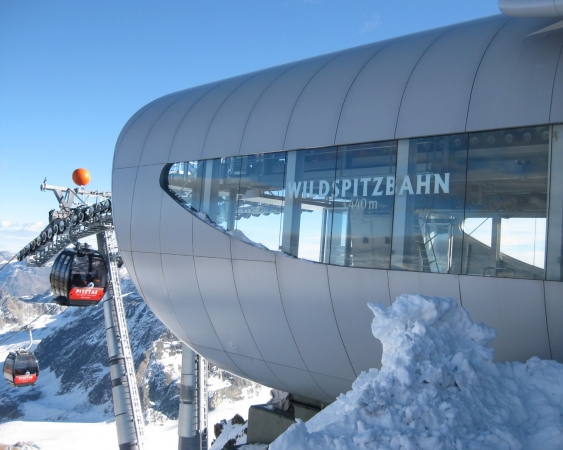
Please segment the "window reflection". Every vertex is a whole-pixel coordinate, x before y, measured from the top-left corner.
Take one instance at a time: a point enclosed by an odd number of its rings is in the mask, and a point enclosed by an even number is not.
[[[471,234],[466,234],[464,241],[464,264],[463,273],[469,274],[515,278],[544,278],[544,268],[548,180],[547,175],[549,152],[549,134],[546,126],[469,134],[468,170],[467,174],[466,221],[487,223],[487,228],[481,228],[481,234],[489,233],[488,237],[478,239]],[[470,227],[465,223],[464,228]]]
[[[283,205],[286,152],[244,156],[240,158],[241,176],[240,181],[239,196],[236,215],[236,229],[242,232],[245,237],[272,250],[279,250],[281,215]]]
[[[330,250],[329,240],[331,235],[331,224],[330,215],[335,189],[339,189],[338,182],[335,183],[336,151],[334,147],[327,148],[287,152],[287,157],[284,204],[282,226],[281,250],[297,257],[314,261],[328,263]]]
[[[166,185],[169,191],[178,202],[188,209],[199,211],[201,207],[200,200],[202,177],[203,161],[190,161],[172,164],[167,174]]]
[[[329,218],[332,222],[332,232],[330,254],[330,263],[337,265],[389,269],[391,246],[393,207],[393,188],[396,160],[396,141],[373,144],[365,144],[339,147],[336,174],[338,193],[334,200],[334,208],[329,213]]]
[[[237,201],[237,196],[240,179],[241,167],[241,157],[231,157],[202,161],[201,173],[203,177],[201,199],[201,206],[200,211],[206,213],[209,219],[226,230],[234,230]]]
[[[462,233],[460,227],[463,219],[467,149],[467,135],[454,135],[399,141],[396,172],[392,259],[391,268],[403,270],[444,273],[459,273],[461,268]]]

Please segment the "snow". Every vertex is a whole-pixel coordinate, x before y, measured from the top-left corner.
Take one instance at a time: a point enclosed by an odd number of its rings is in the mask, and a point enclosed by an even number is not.
[[[459,307],[455,300],[404,294],[390,307],[368,304],[375,316],[372,325],[372,333],[383,345],[382,369],[363,372],[354,383],[352,389],[306,423],[299,422],[293,425],[270,446],[270,450],[393,449],[401,450],[498,449],[508,450],[563,449],[563,383],[563,364],[532,358],[526,363],[494,363],[493,350],[486,345],[497,336],[495,331],[481,323],[474,323],[464,309]]]
[[[31,416],[35,420],[13,421],[0,424],[0,444],[8,444],[13,445],[19,441],[35,443],[42,450],[93,450],[117,448],[117,433],[114,421],[98,422],[96,414],[92,413],[92,423],[66,421],[62,422],[44,422],[39,420],[43,412],[43,406],[38,406],[37,402],[30,402],[26,417]],[[247,419],[250,405],[265,402],[269,399],[269,388],[263,387],[252,397],[230,402],[224,401],[213,411],[209,413],[209,443],[214,439],[213,432],[214,424],[224,419],[231,419],[236,413]],[[173,420],[167,420],[161,425],[153,424],[145,425],[145,450],[157,450],[178,448],[178,422]],[[54,409],[63,407],[64,403],[70,399],[64,396],[55,404],[48,405],[52,408],[48,414],[52,414]],[[73,406],[68,405],[65,409],[61,409],[61,415],[67,417],[75,404],[79,403],[79,399],[72,399]],[[247,445],[248,450],[264,450],[268,447],[256,445]],[[226,442],[231,438],[229,431],[224,437]]]
[[[42,450],[89,450],[112,449],[118,448],[116,427],[114,422],[83,423],[63,422],[42,422],[14,421],[0,424],[0,444],[14,445],[17,441],[33,442]],[[177,448],[178,444],[177,425],[176,421],[171,421],[162,426],[150,425],[145,427],[145,433],[146,439],[145,450],[156,450]]]
[[[270,388],[262,386],[254,392],[247,392],[239,401],[223,400],[214,410],[209,412],[208,417],[208,421],[210,427],[224,419],[231,419],[236,414],[238,414],[246,420],[248,419],[248,413],[250,406],[258,404],[265,404],[270,398]],[[249,391],[246,387],[242,392]]]
[[[246,436],[245,429],[247,428],[247,424],[232,424],[230,419],[224,426],[223,430],[219,436],[215,440],[211,446],[209,450],[222,450],[224,446],[228,443],[228,441],[233,439],[236,441],[236,445],[246,443]]]
[[[41,371],[42,395],[41,401],[32,401],[24,403],[25,421],[13,421],[0,424],[0,444],[14,445],[17,441],[34,443],[42,450],[74,450],[78,448],[85,450],[117,448],[117,435],[114,421],[99,422],[104,415],[102,410],[87,404],[87,395],[74,390],[64,395],[55,395],[60,385],[58,380],[50,370]],[[249,407],[254,404],[265,403],[270,398],[269,389],[263,386],[257,389],[244,388],[242,397],[238,401],[223,400],[215,410],[210,412],[208,419],[210,444],[213,439],[213,425],[224,419],[230,419],[237,413],[247,420]],[[160,450],[164,448],[178,448],[178,422],[164,418],[163,423],[145,425],[145,450]],[[229,382],[218,377],[210,377],[210,391],[229,385]],[[43,417],[56,417],[56,422],[42,422]],[[253,450],[264,450],[266,447],[248,446]]]

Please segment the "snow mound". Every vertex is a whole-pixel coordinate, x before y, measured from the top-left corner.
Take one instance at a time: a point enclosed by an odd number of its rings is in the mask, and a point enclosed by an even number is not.
[[[525,363],[495,363],[493,350],[486,345],[497,336],[494,330],[481,323],[474,323],[464,309],[459,307],[455,300],[415,295],[402,295],[388,308],[375,304],[368,304],[375,316],[372,325],[372,333],[383,344],[382,369],[361,373],[348,393],[340,396],[336,401],[305,424],[299,421],[293,425],[270,446],[270,450],[306,450],[385,449],[409,450],[490,449],[563,449],[563,364],[533,358]]]

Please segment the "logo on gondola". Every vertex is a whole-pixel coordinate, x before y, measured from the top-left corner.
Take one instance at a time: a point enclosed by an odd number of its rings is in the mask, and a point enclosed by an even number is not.
[[[28,371],[23,375],[16,375],[14,378],[14,384],[30,383],[34,383],[37,379],[37,375],[36,374],[32,374]]]
[[[101,300],[104,294],[104,288],[89,287],[85,288],[72,287],[69,293],[69,298],[75,300]]]

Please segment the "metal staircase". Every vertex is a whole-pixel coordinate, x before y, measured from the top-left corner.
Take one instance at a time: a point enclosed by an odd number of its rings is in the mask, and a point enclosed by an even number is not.
[[[126,320],[125,310],[124,309],[118,269],[118,249],[114,231],[111,229],[105,231],[104,236],[105,249],[109,263],[109,292],[110,300],[113,299],[113,307],[119,336],[118,337],[125,365],[125,371],[133,415],[134,425],[136,430],[138,450],[142,450],[145,437],[144,428],[144,419],[139,394],[137,389],[136,376]]]

